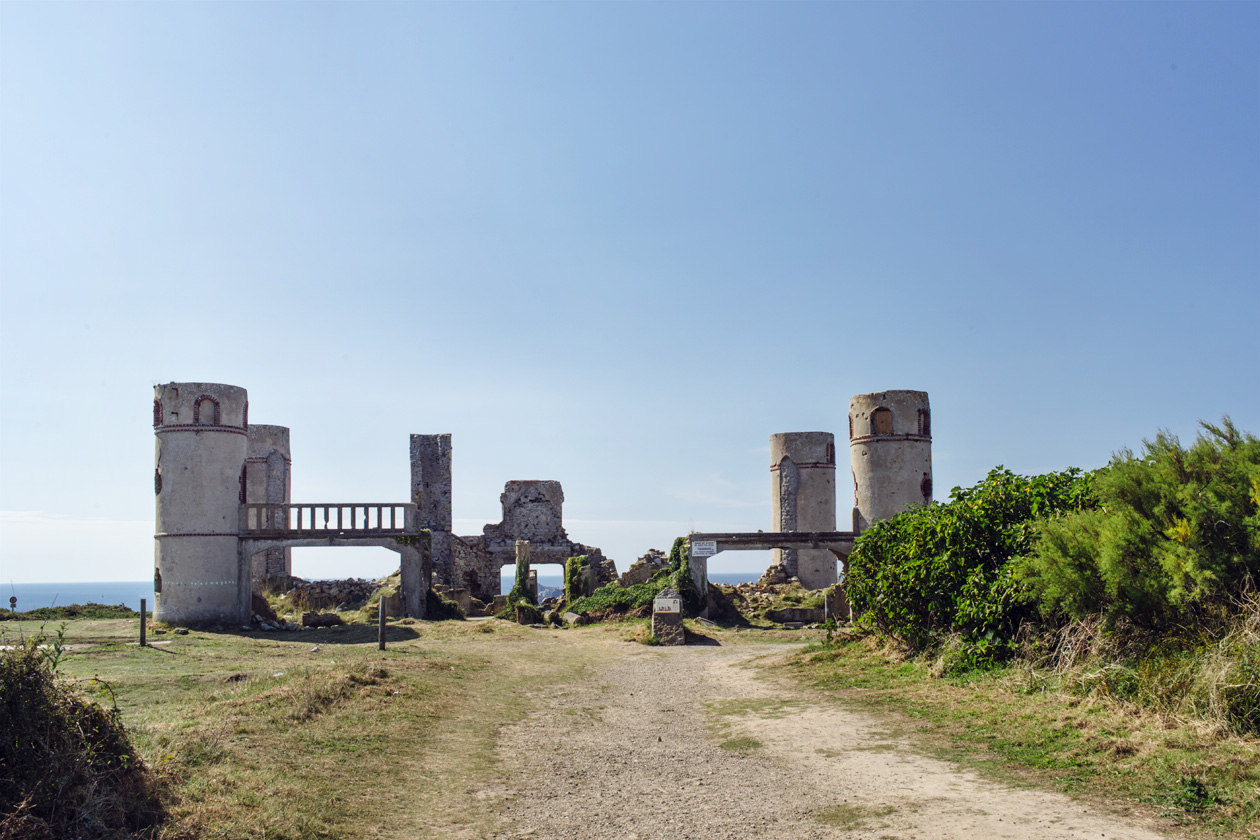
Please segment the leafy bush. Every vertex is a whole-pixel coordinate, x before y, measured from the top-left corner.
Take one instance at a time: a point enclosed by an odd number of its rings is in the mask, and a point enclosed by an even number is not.
[[[1260,572],[1260,440],[1236,429],[1227,416],[1218,427],[1204,422],[1194,445],[1185,450],[1175,436],[1161,431],[1153,441],[1144,441],[1141,457],[1123,449],[1095,476],[1098,510],[1073,512],[1047,520],[1036,528],[1041,538],[1021,566],[1021,576],[1045,617],[1076,619],[1100,613],[1112,624],[1122,617],[1138,626],[1156,630],[1202,619],[1205,610],[1227,604],[1255,585]]]
[[[972,488],[953,488],[949,502],[910,509],[892,518],[874,523],[856,539],[843,588],[864,623],[918,651],[956,632],[972,664],[984,664],[1005,656],[1020,622],[1029,612],[1014,575],[1014,560],[1031,549],[1038,535],[1033,520],[1063,511],[1089,509],[1093,504],[1092,477],[1076,469],[1027,478],[998,467]]]
[[[42,637],[35,637],[0,651],[0,721],[5,722],[0,736],[0,838],[100,838],[139,834],[156,826],[165,815],[153,778],[132,748],[116,708],[106,710],[75,695],[66,683],[57,679],[53,671],[59,646],[41,649]]]

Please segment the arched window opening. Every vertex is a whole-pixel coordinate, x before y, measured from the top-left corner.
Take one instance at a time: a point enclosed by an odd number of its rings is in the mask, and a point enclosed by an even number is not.
[[[826,463],[829,465],[835,465],[836,461],[836,452],[834,443],[828,443],[826,446]]]
[[[163,406],[161,401],[155,398],[153,408],[153,426],[156,428],[162,425],[163,421]]]
[[[889,409],[880,407],[874,410],[871,414],[871,433],[875,435],[891,435],[893,432],[893,420],[892,413]]]
[[[206,424],[221,425],[221,410],[219,401],[210,395],[201,395],[194,401],[194,424]]]
[[[918,434],[925,436],[930,436],[931,432],[930,423],[930,409],[918,409]]]
[[[921,483],[921,490],[925,505],[931,503],[933,486],[931,476],[927,473],[923,473]]]

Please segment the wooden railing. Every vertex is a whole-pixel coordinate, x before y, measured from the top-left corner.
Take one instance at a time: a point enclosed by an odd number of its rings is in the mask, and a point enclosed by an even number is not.
[[[351,503],[273,504],[249,503],[240,506],[240,532],[242,536],[259,537],[282,537],[387,536],[404,535],[415,531],[415,505],[406,503]]]

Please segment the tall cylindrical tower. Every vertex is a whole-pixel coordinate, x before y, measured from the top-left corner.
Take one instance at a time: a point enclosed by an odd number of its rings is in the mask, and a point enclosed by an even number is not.
[[[247,430],[247,444],[245,498],[246,503],[287,504],[291,502],[291,457],[289,428],[275,425],[251,424]],[[268,578],[285,578],[292,574],[291,548],[272,548],[257,553],[250,560],[252,587],[261,591]]]
[[[155,620],[183,624],[241,623],[248,619],[251,594],[248,567],[243,569],[238,550],[239,506],[246,497],[247,394],[244,388],[214,383],[171,383],[155,387],[154,414],[156,449]]]
[[[772,492],[771,530],[775,532],[799,531],[812,532],[836,531],[835,447],[833,434],[825,432],[774,433],[770,437]],[[818,589],[833,585],[837,580],[836,556],[826,549],[773,549],[772,565],[780,566],[789,577],[796,576],[807,589]]]
[[[890,517],[910,506],[929,504],[932,498],[931,435],[929,399],[927,392],[910,390],[893,390],[854,396],[850,399],[849,414],[850,451],[854,488],[853,530],[859,532],[866,529],[872,522]]]

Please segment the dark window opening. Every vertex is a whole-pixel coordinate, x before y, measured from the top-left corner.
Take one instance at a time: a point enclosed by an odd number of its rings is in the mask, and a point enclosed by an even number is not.
[[[873,411],[871,415],[871,433],[877,435],[891,435],[893,432],[893,421],[892,412],[886,408],[878,408]]]
[[[153,409],[153,424],[155,428],[161,426],[163,422],[163,406],[161,401],[155,398]]]
[[[930,421],[930,409],[918,409],[918,434],[926,436],[930,436],[931,432]]]

